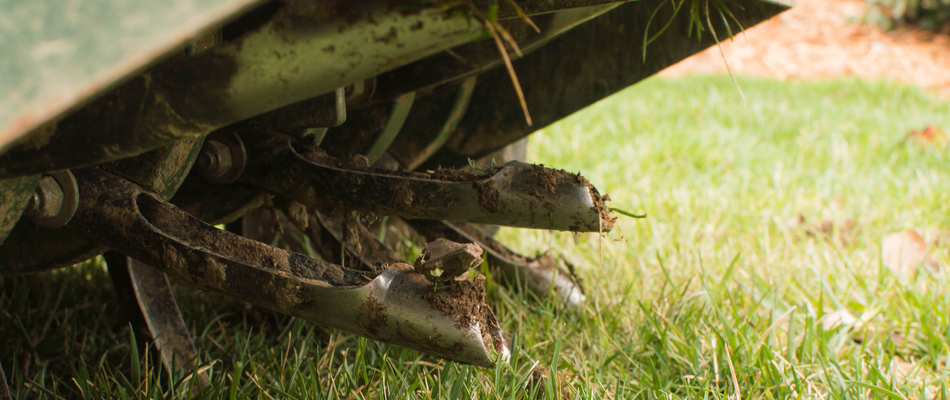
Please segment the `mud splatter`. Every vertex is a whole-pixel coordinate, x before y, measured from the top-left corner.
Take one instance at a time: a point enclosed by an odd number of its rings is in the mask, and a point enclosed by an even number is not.
[[[556,191],[559,175],[569,174],[560,170],[556,170],[544,167],[544,164],[533,164],[531,167],[531,173],[539,179],[540,186],[552,193]]]
[[[531,373],[531,376],[526,385],[525,390],[529,393],[537,388],[537,393],[535,397],[537,399],[545,399],[545,382],[548,378],[549,370],[550,369],[539,364],[534,367]]]
[[[357,315],[357,325],[373,336],[378,336],[380,328],[386,326],[388,318],[385,314],[387,306],[371,295],[367,301],[360,306]]]
[[[294,224],[301,230],[306,230],[309,226],[309,215],[306,206],[301,203],[294,201],[290,201],[284,209],[285,213]]]
[[[473,186],[476,190],[478,197],[479,204],[480,204],[487,210],[493,213],[497,213],[501,211],[499,199],[499,193],[494,181],[491,179],[485,179],[478,182],[473,182]]]
[[[483,276],[479,276],[474,280],[458,278],[451,282],[447,288],[436,291],[428,292],[422,296],[430,305],[434,309],[454,320],[456,328],[463,330],[470,328],[475,323],[479,323],[480,331],[483,342],[487,348],[499,351],[505,342],[500,333],[501,331],[494,314],[485,302],[485,291],[483,282],[487,279]]]

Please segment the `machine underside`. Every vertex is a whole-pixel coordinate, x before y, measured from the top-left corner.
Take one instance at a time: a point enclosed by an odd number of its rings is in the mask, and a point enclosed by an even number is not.
[[[0,274],[26,274],[67,267],[103,254],[118,291],[131,307],[138,329],[154,340],[164,360],[190,360],[197,354],[177,309],[168,279],[201,290],[220,292],[276,311],[451,360],[490,367],[511,351],[478,279],[468,271],[486,261],[500,279],[542,297],[554,295],[571,308],[581,309],[585,298],[579,279],[554,257],[522,257],[492,238],[485,227],[495,225],[580,232],[609,232],[614,220],[602,194],[580,175],[531,164],[503,152],[536,131],[716,43],[712,34],[699,35],[689,14],[661,1],[517,1],[521,8],[454,1],[274,1],[206,0],[176,26],[154,26],[162,40],[142,44],[141,53],[105,52],[79,60],[64,58],[58,67],[20,65],[21,78],[0,78],[9,90],[7,102],[18,105],[0,118]],[[726,17],[703,20],[724,39],[727,21],[747,28],[788,8],[782,4],[757,0],[734,0]],[[416,233],[427,241],[420,259],[404,260],[380,232],[380,223]],[[65,82],[28,77],[30,71],[91,71]],[[285,249],[270,246],[276,225],[305,239]],[[5,54],[38,51],[26,40]],[[305,244],[317,252],[318,258],[303,256]],[[34,83],[32,92],[16,89]]]

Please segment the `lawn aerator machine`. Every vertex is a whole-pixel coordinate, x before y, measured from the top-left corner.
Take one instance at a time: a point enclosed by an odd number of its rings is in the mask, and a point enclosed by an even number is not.
[[[598,190],[579,175],[492,155],[538,130],[790,7],[786,3],[758,0],[511,0],[502,2],[455,0],[260,0],[78,1],[63,3],[41,0],[9,3],[0,22],[0,94],[0,275],[26,274],[67,267],[103,254],[120,297],[135,311],[136,337],[153,339],[164,361],[183,364],[197,355],[166,276],[178,284],[231,295],[246,302],[374,339],[463,363],[489,367],[508,356],[509,344],[485,298],[481,281],[465,273],[485,260],[506,283],[517,283],[540,296],[555,295],[571,307],[585,300],[578,280],[552,257],[522,257],[495,240],[484,228],[493,225],[581,232],[609,232],[615,219]],[[372,224],[384,223],[415,231],[428,241],[418,260],[403,260]],[[301,232],[319,258],[271,246],[267,236],[278,221]]]

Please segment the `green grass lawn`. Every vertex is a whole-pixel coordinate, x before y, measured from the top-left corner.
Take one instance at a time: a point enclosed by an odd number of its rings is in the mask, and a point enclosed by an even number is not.
[[[944,150],[902,146],[906,132],[930,124],[950,128],[949,105],[918,90],[890,83],[853,80],[802,82],[738,79],[747,100],[743,102],[727,76],[648,80],[538,133],[529,144],[528,160],[583,174],[621,209],[650,215],[641,221],[622,217],[609,236],[503,229],[499,238],[521,252],[552,251],[576,260],[587,288],[588,304],[575,314],[552,300],[540,300],[488,283],[488,295],[505,330],[515,337],[512,361],[491,371],[458,365],[242,305],[224,297],[180,289],[179,300],[214,385],[203,398],[301,399],[533,398],[524,388],[535,364],[551,368],[545,396],[606,399],[647,398],[945,398],[950,356],[950,301],[947,270],[900,277],[880,264],[880,242],[883,235],[910,228],[950,228],[950,177]],[[134,352],[128,329],[122,324],[107,275],[95,262],[85,266],[36,276],[0,278],[0,360],[22,398],[184,398],[169,388],[183,377],[158,368],[147,353]],[[800,214],[809,222],[855,220],[857,225],[848,242],[785,227],[785,221]],[[849,310],[861,323],[824,330],[818,320],[837,310]],[[938,262],[950,262],[946,246],[935,248]]]

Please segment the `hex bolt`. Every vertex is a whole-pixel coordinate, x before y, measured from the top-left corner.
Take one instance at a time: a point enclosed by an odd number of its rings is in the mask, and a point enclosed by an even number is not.
[[[71,220],[78,207],[78,189],[73,175],[68,171],[59,171],[49,175],[42,176],[39,181],[24,215],[36,226],[50,229],[62,227]]]
[[[35,222],[38,219],[46,219],[54,217],[61,211],[63,202],[64,195],[62,189],[52,176],[46,175],[41,177],[33,194],[25,214]]]
[[[246,162],[246,154],[242,143],[236,135],[221,135],[215,138],[210,138],[206,140],[195,162],[195,170],[201,177],[210,183],[223,185],[235,182],[242,173]]]
[[[206,178],[217,179],[224,175],[232,166],[231,153],[226,145],[216,140],[207,140],[202,149],[196,161],[199,173],[206,175]]]

